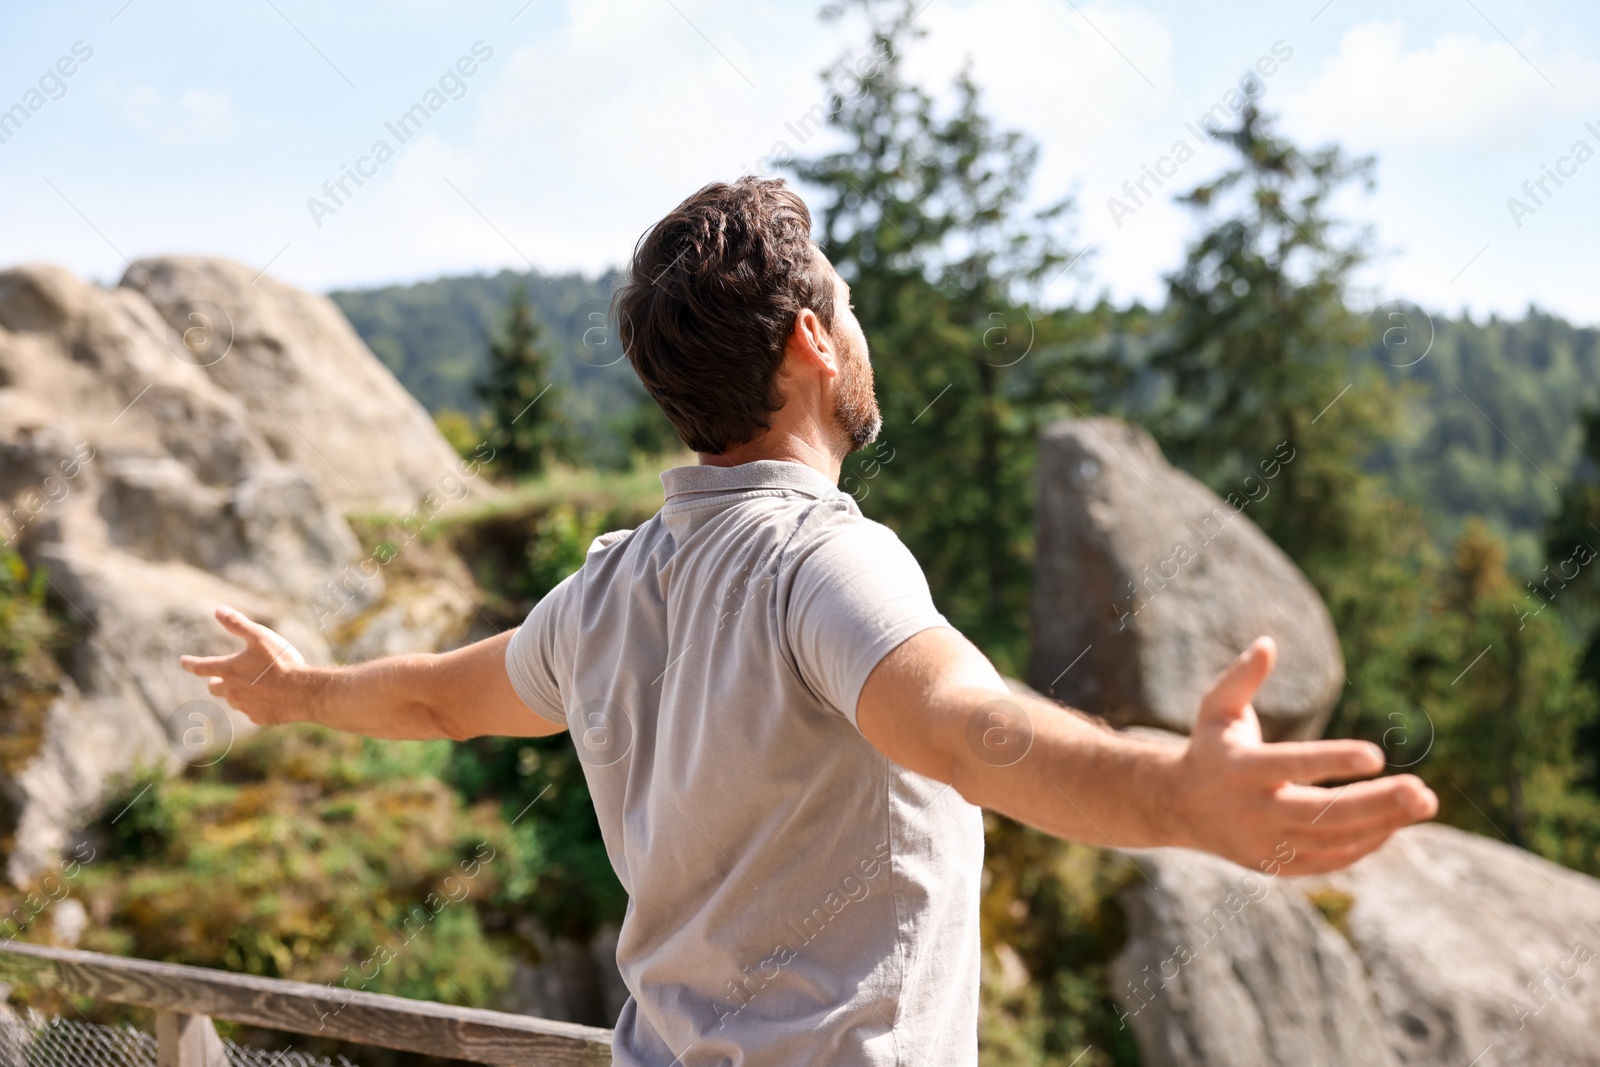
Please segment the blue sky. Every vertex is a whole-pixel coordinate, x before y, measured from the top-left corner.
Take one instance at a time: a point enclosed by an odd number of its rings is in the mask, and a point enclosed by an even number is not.
[[[38,104],[0,146],[0,264],[46,260],[106,282],[121,276],[125,257],[186,252],[228,256],[315,290],[502,268],[595,271],[622,261],[641,231],[698,185],[755,167],[779,139],[807,152],[827,147],[827,132],[799,144],[787,128],[823,97],[818,72],[861,39],[856,25],[820,23],[813,3],[769,0],[641,0],[343,3],[265,0],[205,4],[180,0],[11,5],[0,16],[0,109]],[[1067,297],[1159,300],[1162,273],[1177,264],[1191,221],[1164,196],[1116,219],[1107,205],[1276,45],[1263,103],[1297,139],[1378,155],[1377,191],[1347,199],[1341,210],[1374,226],[1384,254],[1360,279],[1365,300],[1410,298],[1435,311],[1518,314],[1531,302],[1587,323],[1600,323],[1600,294],[1589,269],[1600,228],[1600,160],[1573,153],[1579,140],[1600,152],[1600,8],[1584,4],[1457,0],[1391,5],[1344,0],[1268,4],[1092,3],[1070,0],[931,0],[920,20],[930,33],[907,58],[913,73],[939,86],[968,59],[997,119],[1040,140],[1039,200],[1075,192],[1080,237],[1096,249],[1088,275]],[[1180,167],[1165,191],[1194,184],[1227,161],[1210,146]],[[433,91],[440,106],[403,142],[385,127]],[[1521,189],[1548,166],[1568,174],[1533,201]],[[368,175],[333,202],[322,188],[357,166]],[[379,139],[395,151],[380,163],[370,152]],[[1513,219],[1508,197],[1535,208]],[[312,213],[311,197],[337,210]]]

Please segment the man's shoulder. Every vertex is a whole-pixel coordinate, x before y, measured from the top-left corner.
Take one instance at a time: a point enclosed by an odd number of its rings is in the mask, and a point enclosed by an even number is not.
[[[619,566],[627,566],[622,561],[652,555],[661,547],[666,531],[659,512],[636,527],[608,531],[593,537],[588,545],[580,572],[609,573]]]
[[[637,536],[648,523],[636,528],[607,531],[592,538],[587,547],[583,561],[568,573],[539,599],[535,611],[557,615],[567,611],[580,611],[596,590],[603,591],[612,587],[630,544],[637,542]]]
[[[588,547],[586,555],[590,555],[624,541],[635,533],[637,528],[627,528],[608,532],[600,534],[593,539]]]
[[[843,503],[824,500],[818,516],[803,523],[800,537],[795,539],[791,557],[796,567],[833,567],[871,562],[915,565],[915,560],[892,527],[865,516],[846,495]]]
[[[838,495],[817,501],[816,511],[823,519],[815,525],[816,533],[822,537],[841,537],[849,539],[889,540],[899,544],[899,537],[891,527],[865,515],[853,499],[841,491]]]

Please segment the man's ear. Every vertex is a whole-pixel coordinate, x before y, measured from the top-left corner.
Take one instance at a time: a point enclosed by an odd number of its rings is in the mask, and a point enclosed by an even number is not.
[[[813,310],[803,307],[798,313],[788,345],[792,356],[833,376],[839,373],[838,352],[822,323]]]

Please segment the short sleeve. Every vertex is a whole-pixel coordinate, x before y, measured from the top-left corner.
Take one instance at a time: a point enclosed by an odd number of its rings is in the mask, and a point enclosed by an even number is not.
[[[858,696],[869,674],[887,654],[918,632],[949,624],[933,603],[927,582],[914,556],[890,529],[875,522],[858,517],[831,525],[809,549],[796,570],[790,592],[785,626],[788,642],[802,680],[816,694],[855,724]]]
[[[527,707],[540,716],[560,725],[567,725],[561,690],[562,680],[570,676],[573,642],[576,632],[580,569],[562,581],[536,604],[507,645],[505,664],[512,686]]]

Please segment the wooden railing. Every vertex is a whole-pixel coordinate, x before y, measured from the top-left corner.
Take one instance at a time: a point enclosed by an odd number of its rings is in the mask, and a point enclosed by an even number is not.
[[[120,1004],[155,1009],[160,1067],[227,1067],[212,1017],[271,1029],[507,1067],[598,1067],[611,1064],[609,1030],[516,1014],[459,1007],[387,995],[95,953],[0,941],[0,980],[22,982]]]

